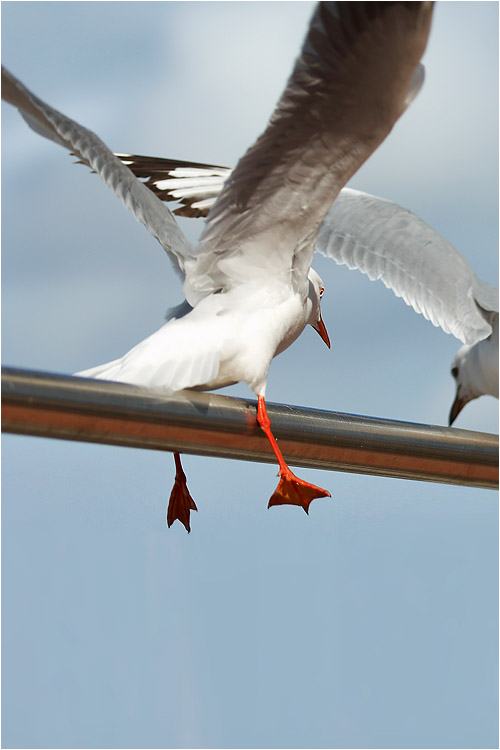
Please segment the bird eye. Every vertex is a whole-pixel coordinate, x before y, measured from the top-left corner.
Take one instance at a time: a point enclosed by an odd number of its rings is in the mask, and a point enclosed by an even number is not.
[[[323,294],[324,294],[325,290],[322,286],[321,288],[320,286],[319,293],[320,298],[322,298]]]
[[[451,374],[453,377],[453,378],[457,379],[459,371],[459,367],[455,366],[451,369]]]

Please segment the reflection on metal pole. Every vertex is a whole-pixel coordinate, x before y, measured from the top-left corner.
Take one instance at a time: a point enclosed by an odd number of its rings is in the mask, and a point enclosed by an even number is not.
[[[256,422],[254,401],[186,390],[167,397],[158,391],[109,382],[8,368],[3,368],[2,376],[3,431],[12,433],[205,455],[273,463],[275,459],[268,443]],[[273,430],[288,461],[293,465],[307,467],[492,488],[498,487],[498,439],[495,435],[274,404],[267,404]]]

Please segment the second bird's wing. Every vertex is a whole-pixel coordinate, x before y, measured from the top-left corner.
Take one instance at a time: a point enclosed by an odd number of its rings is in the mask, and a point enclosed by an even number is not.
[[[389,201],[351,189],[344,189],[330,209],[321,227],[315,249],[337,263],[362,272],[372,280],[380,280],[417,312],[433,323],[465,343],[473,344],[491,334],[490,316],[479,308],[498,313],[498,290],[480,281],[461,254],[435,230],[409,211]]]
[[[144,180],[144,184],[158,196],[162,201],[177,202],[182,204],[172,212],[177,215],[196,218],[206,217],[232,170],[226,167],[155,157],[116,153],[115,155],[138,177]]]
[[[175,269],[180,275],[184,276],[184,260],[191,252],[189,243],[166,206],[121,162],[95,134],[51,107],[33,94],[6,69],[2,66],[2,98],[17,108],[30,127],[39,134],[66,148],[101,177],[106,184],[122,201],[135,216],[151,233],[168,253]]]
[[[479,280],[461,254],[435,230],[411,212],[390,201],[344,187],[328,212],[319,231],[315,247],[319,253],[352,270],[357,270],[374,280],[379,280],[419,314],[465,343],[473,344],[491,334],[493,322],[498,316],[498,289]],[[232,170],[224,167],[150,157],[120,155],[136,175],[149,178],[146,183],[163,200],[179,201],[184,205],[175,212],[190,216],[205,216]],[[208,183],[208,179],[216,177],[217,183]]]
[[[214,290],[249,277],[279,275],[291,281],[295,287],[306,285],[316,235],[324,217],[341,188],[388,134],[421,85],[422,73],[419,63],[427,42],[432,13],[432,2],[321,2],[315,11],[299,57],[283,94],[264,133],[237,164],[210,212],[200,240],[203,257],[198,264],[200,292],[208,277]],[[193,292],[197,292],[197,278],[191,278]]]

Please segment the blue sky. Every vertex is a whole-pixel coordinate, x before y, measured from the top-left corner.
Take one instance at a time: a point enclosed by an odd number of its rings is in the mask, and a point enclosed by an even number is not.
[[[173,460],[162,453],[8,436],[3,439],[3,746],[26,747],[495,747],[498,740],[498,521],[495,492],[301,469],[301,476],[331,490],[334,500],[313,503],[309,519],[298,508],[265,509],[277,479],[272,466],[194,457],[185,460],[189,486],[199,508],[189,537],[178,524],[167,531],[163,518],[173,476]],[[291,69],[312,10],[312,3],[31,3],[2,3],[3,62],[40,97],[97,132],[112,149],[232,165],[262,130]],[[3,106],[3,363],[67,374],[119,356],[160,325],[166,308],[180,300],[180,288],[159,246],[100,182],[57,147],[32,133],[13,110]],[[497,280],[498,6],[494,3],[438,3],[425,63],[428,75],[423,91],[384,144],[352,180],[351,186],[400,202],[433,225],[462,252],[483,280]],[[323,313],[334,345],[329,353],[311,330],[273,363],[268,388],[269,400],[425,423],[445,424],[454,389],[448,368],[459,343],[417,315],[382,287],[320,258],[314,263],[328,284]],[[497,401],[487,396],[467,406],[456,425],[497,433]],[[193,240],[200,231],[200,222],[181,223]],[[244,385],[228,391],[249,396]]]

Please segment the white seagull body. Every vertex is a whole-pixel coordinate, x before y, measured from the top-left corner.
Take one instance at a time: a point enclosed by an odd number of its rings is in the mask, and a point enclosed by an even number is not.
[[[486,319],[490,321],[491,333],[488,337],[470,345],[464,345],[457,353],[452,364],[451,373],[456,382],[456,395],[449,414],[449,425],[453,424],[459,413],[468,402],[483,395],[499,396],[499,349],[498,328],[499,324],[498,303],[496,311],[484,311]]]
[[[161,329],[114,362],[85,371],[84,375],[176,390],[188,387],[212,388],[238,381],[246,382],[258,396],[257,420],[271,443],[280,467],[280,483],[268,504],[296,504],[307,510],[312,499],[330,494],[297,478],[288,467],[273,436],[265,405],[265,387],[271,359],[295,340],[310,322],[329,343],[320,312],[321,280],[310,266],[318,230],[331,204],[343,186],[382,141],[419,90],[423,77],[419,62],[427,44],[433,3],[320,2],[314,13],[300,55],[266,130],[238,163],[211,210],[196,252],[192,249],[165,205],[114,155],[96,135],[45,104],[5,70],[2,75],[2,96],[17,107],[33,130],[67,148],[99,175],[164,247],[184,281],[185,302]],[[189,511],[195,508],[176,454],[177,475],[167,517],[169,525],[178,517],[189,531]]]
[[[499,315],[498,290],[478,279],[464,258],[445,238],[410,211],[390,201],[348,188],[343,188],[326,215],[317,236],[314,250],[353,270],[358,270],[373,280],[379,280],[397,296],[432,323],[465,344],[458,352],[452,364],[451,372],[456,381],[456,396],[448,416],[451,425],[467,402],[484,395],[498,396],[498,319]],[[179,201],[181,206],[174,211],[179,215],[197,217],[206,216],[232,172],[231,168],[134,155],[117,154],[133,173],[145,180],[145,184],[163,201]]]
[[[258,283],[241,284],[225,293],[211,294],[203,298],[185,317],[171,319],[157,331],[137,345],[121,358],[82,372],[78,375],[149,386],[167,391],[175,391],[191,387],[214,389],[245,381],[256,394],[264,394],[269,366],[273,357],[288,347],[300,334],[308,323],[316,324],[319,317],[319,293],[312,282],[309,295],[305,300],[301,294],[292,292],[289,286],[271,278],[265,286]]]

